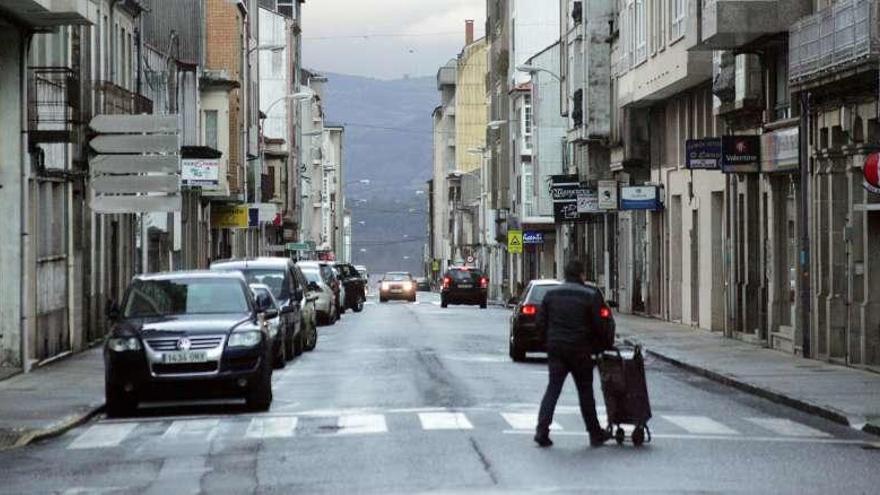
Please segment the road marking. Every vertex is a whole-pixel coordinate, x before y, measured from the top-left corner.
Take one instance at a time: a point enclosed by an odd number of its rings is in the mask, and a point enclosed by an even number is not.
[[[871,442],[863,440],[828,438],[787,437],[747,436],[703,435],[681,434],[660,434],[652,433],[652,439],[691,440],[709,440],[713,441],[758,442],[801,443],[810,443],[836,445],[856,445],[880,449],[880,442]],[[554,434],[554,436],[574,436],[583,437],[587,436],[587,432],[571,431],[561,431]],[[522,430],[505,430],[501,433],[512,435],[529,435],[533,432]]]
[[[757,417],[751,418],[744,418],[748,421],[770,431],[783,436],[802,437],[831,437],[829,434],[802,424],[783,418]]]
[[[216,433],[219,423],[219,419],[210,419],[178,420],[173,422],[163,435],[164,438],[171,439],[189,437],[194,437],[203,438],[209,442]]]
[[[707,417],[701,416],[680,416],[662,415],[664,419],[671,422],[693,434],[712,435],[738,435],[739,432]]]
[[[138,425],[137,423],[125,423],[123,424],[100,424],[94,425],[77,437],[67,448],[70,449],[85,449],[114,447],[119,445]]]
[[[285,438],[293,436],[298,422],[298,418],[294,416],[290,417],[263,417],[253,418],[250,423],[246,433],[246,438],[256,438],[260,439],[269,438]]]
[[[473,429],[473,426],[467,418],[464,413],[456,412],[427,412],[423,413],[417,413],[423,429],[428,430],[468,430]]]
[[[531,413],[501,413],[502,416],[511,427],[516,430],[528,430],[533,431],[536,429],[538,421],[537,414]],[[555,421],[551,423],[550,430],[563,430]]]
[[[356,415],[348,415],[340,416],[337,423],[338,427],[336,434],[340,435],[359,434],[367,434],[384,433],[388,431],[385,416],[380,414],[358,414]]]

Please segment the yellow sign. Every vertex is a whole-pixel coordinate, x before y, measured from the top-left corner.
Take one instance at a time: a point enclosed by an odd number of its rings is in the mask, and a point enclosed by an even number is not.
[[[248,228],[249,212],[249,207],[246,205],[212,205],[211,212],[211,228],[221,229],[224,228]]]
[[[508,230],[508,252],[512,254],[521,254],[523,251],[523,234],[522,230]]]
[[[440,264],[439,260],[434,259],[432,262],[432,271],[435,272],[439,272],[440,270]]]

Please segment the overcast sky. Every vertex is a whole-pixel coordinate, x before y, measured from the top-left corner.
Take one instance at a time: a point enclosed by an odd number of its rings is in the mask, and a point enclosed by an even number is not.
[[[306,67],[322,71],[393,79],[408,76],[434,75],[441,64],[456,56],[464,44],[464,19],[475,19],[476,39],[484,35],[486,0],[306,0],[303,13],[303,39],[304,63]]]

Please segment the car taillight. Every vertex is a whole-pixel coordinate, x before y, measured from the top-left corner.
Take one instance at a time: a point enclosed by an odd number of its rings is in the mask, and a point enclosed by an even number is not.
[[[449,288],[449,287],[451,284],[451,277],[447,277],[449,276],[443,278],[443,288]]]
[[[527,316],[532,316],[536,315],[537,311],[537,306],[530,304],[526,304],[521,307],[521,314]]]
[[[610,319],[612,315],[611,310],[606,306],[602,306],[599,311],[599,314],[600,318],[605,319]]]
[[[485,289],[486,288],[488,287],[488,278],[486,277],[482,277],[480,280],[480,287]]]

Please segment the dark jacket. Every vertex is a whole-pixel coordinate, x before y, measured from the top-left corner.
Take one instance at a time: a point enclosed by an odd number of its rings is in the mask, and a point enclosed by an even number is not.
[[[544,298],[541,305],[538,324],[546,331],[548,349],[569,349],[600,352],[595,343],[605,329],[599,311],[605,305],[600,291],[579,282],[567,281],[565,283],[547,293]]]

